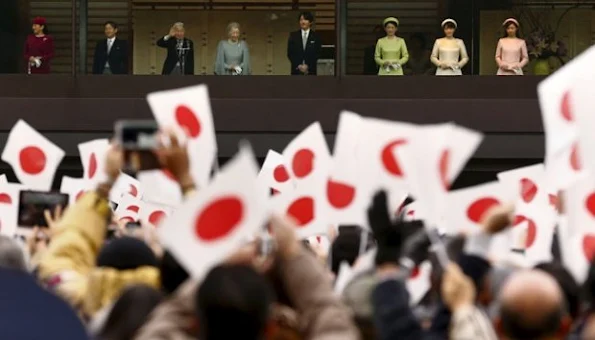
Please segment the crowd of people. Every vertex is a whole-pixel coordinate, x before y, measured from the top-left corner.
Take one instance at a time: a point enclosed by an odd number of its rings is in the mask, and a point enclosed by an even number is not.
[[[469,57],[463,40],[454,37],[459,24],[453,19],[446,19],[441,24],[445,37],[436,40],[430,54],[425,53],[425,36],[415,35],[411,37],[412,51],[411,56],[404,38],[397,36],[400,21],[394,17],[384,19],[382,29],[375,30],[379,35],[373,54],[366,57],[364,73],[383,75],[426,74],[433,73],[440,76],[462,75],[461,69],[468,63]],[[287,56],[291,64],[290,75],[316,75],[318,60],[322,46],[321,39],[312,28],[314,17],[311,12],[302,12],[299,16],[299,30],[290,33],[287,45]],[[216,75],[251,75],[250,53],[247,42],[241,39],[241,31],[239,23],[233,22],[227,26],[228,39],[220,41],[218,45],[214,71]],[[183,22],[177,22],[171,27],[170,32],[157,41],[157,46],[167,49],[167,56],[162,69],[162,75],[194,75],[194,42],[186,37]],[[495,56],[495,60],[498,66],[498,75],[523,75],[523,69],[529,61],[526,43],[519,35],[519,22],[513,18],[508,18],[503,22],[504,36],[499,40]],[[127,42],[117,38],[118,27],[115,22],[109,21],[104,24],[106,38],[99,41],[96,46],[93,62],[93,74],[127,74],[129,57]],[[40,74],[49,73],[54,51],[53,39],[46,32],[47,21],[39,16],[33,20],[33,34],[29,36],[25,45],[25,57],[27,61],[28,73]],[[373,63],[371,67],[366,63]]]

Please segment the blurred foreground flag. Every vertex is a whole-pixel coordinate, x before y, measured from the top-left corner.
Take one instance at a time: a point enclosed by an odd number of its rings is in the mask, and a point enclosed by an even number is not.
[[[268,197],[263,190],[259,190],[257,181],[258,169],[252,150],[249,146],[242,146],[239,152],[217,175],[209,185],[183,203],[172,215],[161,222],[159,232],[161,242],[178,260],[195,279],[201,279],[212,267],[217,265],[241,246],[245,240],[253,237],[263,230],[268,217],[267,204]]]

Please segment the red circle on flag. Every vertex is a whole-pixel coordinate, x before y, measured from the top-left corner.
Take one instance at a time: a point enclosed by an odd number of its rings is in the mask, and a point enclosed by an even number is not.
[[[209,203],[202,211],[195,221],[195,234],[201,239],[208,242],[214,241],[228,235],[232,230],[238,226],[243,219],[244,211],[244,207],[242,202],[238,197],[221,197]]]
[[[82,191],[79,191],[75,197],[75,202],[82,198],[85,192],[86,191],[80,190]]]
[[[137,197],[138,193],[138,190],[135,185],[131,184],[129,186],[129,194],[130,194],[135,197]]]
[[[133,223],[136,221],[131,217],[127,216],[125,217],[123,217],[119,219],[120,222]]]
[[[292,165],[293,173],[299,178],[303,178],[309,175],[313,171],[314,163],[314,159],[315,155],[313,151],[309,149],[299,149],[295,154],[292,161]]]
[[[526,221],[528,222],[527,235],[525,246],[527,249],[531,247],[536,239],[537,227],[534,221],[533,220],[522,215],[516,215],[512,226],[516,226]]]
[[[165,217],[165,213],[163,211],[159,210],[155,211],[150,214],[148,219],[150,223],[154,225],[158,225],[161,220]]]
[[[442,183],[445,190],[448,190],[450,186],[450,182],[449,179],[448,174],[450,159],[450,152],[448,149],[444,149],[446,150],[443,150],[440,156],[439,165],[439,172],[441,180]]]
[[[499,200],[495,198],[491,197],[484,197],[476,200],[471,204],[469,206],[467,210],[467,217],[472,221],[476,223],[480,223],[485,213],[491,208],[497,206],[501,204]]]
[[[176,180],[173,174],[167,169],[162,169],[162,173],[168,178],[173,181],[177,181]]]
[[[595,217],[595,191],[588,196],[587,197],[585,201],[585,207],[592,217]]]
[[[19,158],[21,169],[26,173],[32,175],[36,175],[42,173],[46,166],[46,156],[44,152],[39,148],[35,146],[29,146],[22,149],[19,154]]]
[[[297,199],[288,207],[287,211],[287,215],[291,216],[297,221],[297,225],[300,227],[304,226],[311,222],[314,218],[314,199],[311,197],[302,197]]]
[[[0,203],[8,204],[12,204],[12,200],[10,196],[6,193],[0,193]]]
[[[384,147],[381,152],[381,160],[384,167],[390,174],[396,176],[401,177],[404,175],[398,161],[395,157],[393,153],[393,149],[401,145],[406,144],[407,141],[403,139],[399,139],[391,142]]]
[[[134,213],[138,213],[139,209],[140,209],[139,206],[133,205],[131,205],[127,207],[126,210],[136,212]]]
[[[201,125],[194,111],[185,105],[181,105],[176,108],[175,115],[176,122],[183,128],[184,128],[188,136],[192,138],[196,138],[200,135],[201,131]]]
[[[587,235],[583,237],[582,244],[583,252],[586,258],[589,262],[592,261],[595,254],[595,235]]]
[[[522,178],[520,182],[521,188],[521,198],[522,198],[524,202],[529,203],[533,200],[537,193],[538,189],[538,188],[534,182],[530,179],[526,178]]]
[[[88,175],[91,180],[95,175],[97,170],[97,162],[96,155],[93,151],[90,156],[88,168]]]
[[[287,182],[285,181],[289,180],[289,176],[287,171],[284,165],[279,165],[274,169],[273,174],[273,176],[276,181],[282,183]]]
[[[581,164],[578,149],[578,144],[574,143],[571,150],[570,159],[570,164],[571,168],[575,171],[580,171],[582,167]]]
[[[345,208],[351,204],[355,196],[355,188],[350,185],[334,181],[329,179],[327,183],[327,197],[330,203],[334,208],[341,209]]]
[[[419,266],[415,266],[411,271],[409,279],[415,279],[419,276],[420,272],[420,270]]]
[[[562,116],[565,121],[571,122],[573,121],[573,117],[571,103],[570,104],[571,98],[570,91],[566,91],[563,96],[562,98],[560,111]]]

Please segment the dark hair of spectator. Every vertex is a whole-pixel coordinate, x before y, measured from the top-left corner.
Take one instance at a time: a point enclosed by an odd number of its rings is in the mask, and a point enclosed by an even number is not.
[[[507,305],[502,305],[500,313],[502,324],[502,329],[506,337],[513,339],[541,339],[553,336],[556,334],[560,327],[563,316],[562,310],[564,306],[559,306],[550,312],[537,322],[530,325],[526,324],[526,318],[519,312],[510,310]]]
[[[111,21],[106,21],[104,24],[104,26],[110,25],[113,28],[117,30],[118,28],[117,22],[116,24],[115,22],[110,20]]]
[[[160,263],[160,277],[162,290],[168,295],[173,293],[181,284],[187,280],[189,276],[188,272],[184,269],[170,252],[166,250],[164,253]]]
[[[302,18],[303,16],[303,18],[311,23],[313,23],[315,20],[314,16],[311,12],[307,11],[303,11],[305,12],[301,12],[298,17],[298,20]]]
[[[103,328],[98,335],[98,340],[126,340],[133,339],[136,333],[145,323],[149,315],[158,304],[162,301],[163,297],[162,293],[146,285],[135,285],[127,288],[115,303],[109,315]]]
[[[221,266],[213,268],[207,275],[201,285],[195,298],[200,332],[199,337],[202,340],[227,339],[245,339],[256,340],[262,338],[268,323],[270,306],[273,301],[273,291],[267,280],[250,267],[239,265],[232,266]]]
[[[536,266],[536,269],[539,269],[551,275],[556,280],[562,291],[565,298],[569,314],[573,320],[578,317],[581,309],[580,296],[580,287],[568,270],[559,263],[550,262],[548,263],[543,263]]]

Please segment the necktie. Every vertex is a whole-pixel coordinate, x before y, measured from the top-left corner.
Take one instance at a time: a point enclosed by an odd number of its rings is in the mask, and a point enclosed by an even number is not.
[[[107,53],[109,54],[111,50],[113,42],[111,39],[108,39],[107,44]]]
[[[303,34],[303,48],[305,51],[307,44],[308,33],[304,31]]]

